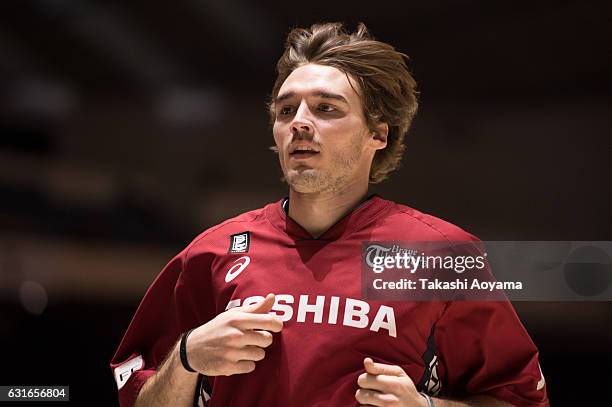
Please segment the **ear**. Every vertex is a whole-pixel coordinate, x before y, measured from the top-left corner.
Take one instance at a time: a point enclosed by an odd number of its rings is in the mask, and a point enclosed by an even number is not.
[[[377,150],[384,149],[387,145],[387,141],[389,128],[388,124],[383,122],[379,122],[376,126],[375,130],[371,132],[371,140],[373,147]]]

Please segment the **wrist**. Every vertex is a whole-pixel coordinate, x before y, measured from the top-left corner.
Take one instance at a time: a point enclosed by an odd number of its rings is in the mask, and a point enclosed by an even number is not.
[[[188,359],[187,344],[188,338],[191,333],[193,329],[182,334],[180,338],[178,349],[179,357],[179,361],[181,365],[183,370],[190,373],[198,373],[190,364]]]
[[[425,402],[420,404],[424,407],[435,407],[435,404],[432,398],[427,394],[423,392],[419,392],[420,396],[422,396],[423,402]]]

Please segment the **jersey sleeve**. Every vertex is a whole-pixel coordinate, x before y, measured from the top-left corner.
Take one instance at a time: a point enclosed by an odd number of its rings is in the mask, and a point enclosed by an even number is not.
[[[119,402],[121,407],[129,407],[133,406],[141,388],[148,378],[154,374],[182,333],[198,326],[210,320],[214,314],[214,307],[210,294],[210,282],[207,278],[210,264],[203,264],[199,260],[196,265],[186,266],[186,251],[183,251],[169,262],[151,285],[141,302],[111,362],[111,368],[119,390]],[[185,268],[198,268],[188,273]]]
[[[435,343],[445,372],[443,381],[446,388],[442,394],[454,398],[458,398],[479,394],[488,395],[508,402],[516,406],[541,407],[549,405],[543,376],[539,365],[537,349],[508,301],[450,301],[435,327]]]

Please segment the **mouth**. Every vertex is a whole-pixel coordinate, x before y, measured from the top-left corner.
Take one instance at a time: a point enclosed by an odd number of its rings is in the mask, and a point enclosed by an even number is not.
[[[293,159],[300,160],[311,158],[319,154],[319,152],[311,151],[296,151],[292,153],[290,153],[290,157]]]
[[[292,159],[301,160],[303,160],[311,158],[319,154],[320,154],[320,152],[310,147],[305,146],[301,146],[297,147],[291,148],[289,154]]]

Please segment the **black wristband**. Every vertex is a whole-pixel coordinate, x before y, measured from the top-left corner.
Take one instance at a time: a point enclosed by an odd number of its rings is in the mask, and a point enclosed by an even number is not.
[[[427,394],[423,392],[420,392],[420,393],[426,400],[428,404],[428,407],[435,407],[435,405],[432,398]]]
[[[188,335],[194,330],[192,329],[182,334],[180,342],[179,349],[180,360],[183,367],[189,372],[196,373],[196,369],[195,371],[189,364],[187,359],[186,344]]]

